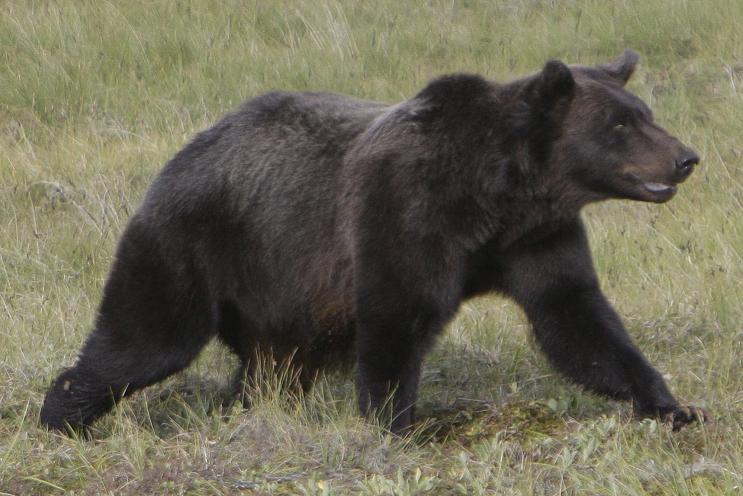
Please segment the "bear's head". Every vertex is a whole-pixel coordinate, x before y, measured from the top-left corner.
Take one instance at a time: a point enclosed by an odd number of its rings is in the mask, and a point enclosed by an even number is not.
[[[544,117],[555,131],[547,159],[551,167],[559,168],[559,175],[580,191],[588,202],[611,198],[628,199],[661,203],[672,198],[679,184],[689,176],[699,161],[698,154],[655,123],[652,112],[644,102],[624,88],[636,67],[638,55],[630,50],[626,50],[621,56],[610,63],[593,67],[568,66],[558,61],[550,61],[530,82],[531,97],[536,99]]]

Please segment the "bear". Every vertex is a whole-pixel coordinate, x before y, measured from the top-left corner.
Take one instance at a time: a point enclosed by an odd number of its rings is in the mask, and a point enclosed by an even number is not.
[[[254,98],[199,135],[164,166],[121,236],[94,324],[74,366],[60,373],[45,397],[39,420],[52,429],[85,429],[122,398],[184,369],[215,335],[239,357],[238,386],[253,375],[259,352],[292,366],[303,389],[309,388],[318,370],[354,362],[359,412],[368,417],[386,413],[392,433],[408,433],[412,424],[423,357],[465,300],[488,292],[505,295],[523,308],[540,348],[560,374],[591,392],[631,402],[638,415],[661,417],[676,428],[709,418],[705,409],[679,405],[660,374],[639,351],[600,289],[580,212],[589,203],[617,198],[659,203],[670,200],[701,158],[656,123],[647,104],[624,88],[639,61],[636,53],[628,49],[612,62],[591,66],[570,65],[550,59],[539,72],[503,84],[466,72],[436,78],[410,99],[393,105],[320,92],[273,92]]]

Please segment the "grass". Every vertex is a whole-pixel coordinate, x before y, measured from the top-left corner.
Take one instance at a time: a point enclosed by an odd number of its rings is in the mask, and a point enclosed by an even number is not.
[[[82,494],[349,494],[734,494],[743,488],[742,286],[743,270],[743,104],[743,4],[736,0],[565,1],[369,2],[282,2],[269,2],[5,2],[0,17],[0,306],[0,493],[15,494],[77,493]],[[48,384],[62,366],[70,365],[89,329],[118,236],[160,166],[194,134],[245,99],[271,89],[322,89],[391,102],[407,98],[436,74],[464,70],[503,80],[535,71],[550,57],[587,64],[612,58],[628,45],[643,54],[642,66],[629,86],[652,106],[658,120],[701,152],[704,162],[671,203],[660,206],[615,201],[590,207],[585,214],[602,283],[637,341],[683,401],[708,407],[716,423],[675,433],[651,420],[634,421],[629,406],[592,397],[558,378],[531,344],[523,315],[508,302],[492,297],[467,303],[426,364],[419,404],[423,419],[417,435],[402,441],[357,418],[350,376],[328,376],[303,400],[279,395],[269,377],[251,411],[216,406],[235,364],[228,352],[214,343],[188,371],[134,396],[97,424],[91,440],[72,439],[38,428],[38,413]]]

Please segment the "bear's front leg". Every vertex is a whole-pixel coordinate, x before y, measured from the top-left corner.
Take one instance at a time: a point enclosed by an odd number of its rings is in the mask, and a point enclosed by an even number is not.
[[[411,300],[408,295],[388,288],[386,292],[367,293],[357,304],[357,391],[360,410],[366,417],[375,416],[384,422],[389,422],[391,431],[398,434],[406,433],[414,422],[414,413],[421,367],[424,356],[435,336],[440,332],[446,320],[436,304],[425,305]]]
[[[592,391],[620,399],[632,399],[636,411],[643,416],[656,416],[672,424],[675,430],[690,422],[708,420],[707,413],[698,407],[681,407],[669,390],[661,374],[651,366],[641,352],[636,348],[617,315],[601,292],[591,259],[587,241],[582,224],[578,218],[573,222],[535,243],[510,250],[504,258],[504,290],[522,306],[532,324],[538,342],[554,366],[570,379]]]
[[[410,333],[400,322],[389,322],[389,326],[384,325],[382,319],[376,323],[368,321],[359,324],[358,345],[357,392],[360,411],[367,417],[377,416],[383,423],[389,423],[391,431],[400,434],[406,432],[414,422],[414,411],[423,353],[414,342]]]
[[[392,432],[402,434],[409,430],[414,421],[414,413],[421,367],[424,356],[446,323],[454,316],[461,300],[460,265],[444,263],[454,257],[435,256],[430,246],[427,254],[421,250],[421,256],[407,259],[402,255],[392,258],[375,256],[381,252],[367,253],[364,258],[357,260],[356,273],[356,305],[357,395],[361,412],[368,417],[375,416],[384,422],[390,422]]]

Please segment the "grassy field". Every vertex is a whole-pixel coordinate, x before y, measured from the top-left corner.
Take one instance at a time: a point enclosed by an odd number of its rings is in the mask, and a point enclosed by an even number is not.
[[[118,2],[3,2],[0,17],[0,494],[72,493],[85,494],[551,494],[735,494],[743,491],[743,304],[743,104],[743,3],[738,0],[510,1],[181,2],[143,1]],[[236,361],[215,342],[188,371],[134,396],[97,424],[90,440],[73,439],[39,429],[38,414],[46,387],[63,366],[70,365],[90,327],[118,236],[162,164],[194,134],[245,99],[271,89],[321,89],[392,102],[410,97],[432,76],[453,71],[469,71],[504,80],[538,70],[548,57],[586,64],[611,59],[625,47],[635,48],[644,59],[630,87],[651,105],[659,121],[700,152],[704,162],[671,203],[662,206],[610,201],[584,212],[603,286],[635,339],[684,402],[708,407],[716,422],[675,433],[653,420],[633,420],[630,406],[590,396],[560,379],[532,346],[524,316],[510,302],[492,297],[467,303],[425,365],[420,401],[421,427],[412,438],[400,440],[357,418],[351,376],[324,377],[308,397],[297,399],[276,394],[275,381],[268,379],[251,411],[217,406]]]

